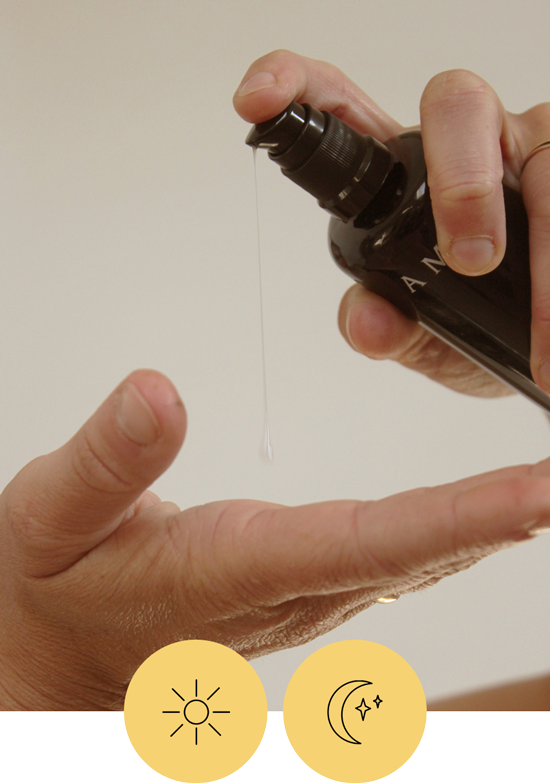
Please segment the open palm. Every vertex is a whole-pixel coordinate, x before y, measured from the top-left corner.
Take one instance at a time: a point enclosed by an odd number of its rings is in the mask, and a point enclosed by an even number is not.
[[[413,490],[378,501],[344,500],[291,507],[251,500],[218,501],[182,511],[146,489],[172,462],[184,440],[186,412],[170,380],[151,370],[139,370],[124,381],[69,442],[56,451],[31,461],[9,484],[0,497],[0,576],[4,599],[0,607],[0,706],[32,709],[121,709],[129,680],[142,661],[157,649],[178,639],[199,638],[221,642],[250,658],[307,642],[339,625],[383,596],[420,590],[498,550],[529,538],[541,526],[547,525],[550,512],[550,462],[501,470],[443,486]]]

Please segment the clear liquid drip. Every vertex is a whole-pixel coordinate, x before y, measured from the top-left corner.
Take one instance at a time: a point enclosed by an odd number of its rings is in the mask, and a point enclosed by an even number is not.
[[[268,411],[266,370],[265,351],[262,282],[261,259],[260,225],[259,220],[259,207],[257,173],[257,163],[256,158],[257,148],[253,147],[254,172],[255,184],[258,252],[259,285],[260,301],[261,327],[262,359],[263,375],[264,407],[264,431],[259,450],[260,458],[264,461],[273,462],[273,450],[271,442]]]

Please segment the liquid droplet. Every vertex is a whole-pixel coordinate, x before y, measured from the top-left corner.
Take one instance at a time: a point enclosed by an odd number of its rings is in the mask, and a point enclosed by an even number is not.
[[[262,442],[260,446],[260,456],[262,460],[272,462],[273,460],[273,451],[270,436],[269,422],[266,415],[264,422],[264,434]]]

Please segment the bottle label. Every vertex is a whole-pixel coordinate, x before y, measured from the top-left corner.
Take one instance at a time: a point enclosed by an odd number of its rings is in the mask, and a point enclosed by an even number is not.
[[[441,256],[437,243],[434,247],[434,251],[436,254],[436,258],[423,258],[420,263],[425,264],[431,271],[437,275],[441,270],[436,267],[444,267],[447,265]],[[415,286],[424,286],[428,282],[405,276],[400,277],[405,283],[413,295],[417,290]]]

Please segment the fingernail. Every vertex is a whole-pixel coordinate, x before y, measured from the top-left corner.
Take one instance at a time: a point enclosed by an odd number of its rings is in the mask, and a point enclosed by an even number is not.
[[[384,604],[388,604],[396,601],[399,599],[400,595],[395,594],[391,594],[389,595],[383,596],[377,599],[376,600],[377,603]]]
[[[548,391],[550,391],[550,360],[543,360],[539,367],[539,377],[542,384],[546,389]]]
[[[350,307],[347,315],[345,327],[348,339],[355,351],[361,352],[360,351],[352,337],[351,332],[351,325],[352,319],[356,319],[359,313],[361,306],[360,304],[355,304]]]
[[[495,247],[494,242],[490,236],[479,236],[475,237],[461,238],[454,240],[449,251],[454,259],[457,270],[469,274],[482,274],[490,269],[492,265],[495,253]]]
[[[152,410],[149,405],[133,384],[127,383],[117,397],[116,402],[116,417],[118,425],[123,433],[131,440],[141,445],[150,445],[158,439],[161,431],[160,426]]]
[[[272,72],[259,72],[246,81],[241,84],[238,89],[236,94],[241,97],[261,90],[273,86],[276,82],[276,78]]]
[[[529,535],[530,537],[534,537],[550,532],[550,526],[544,526],[546,527],[534,528],[529,530]]]

